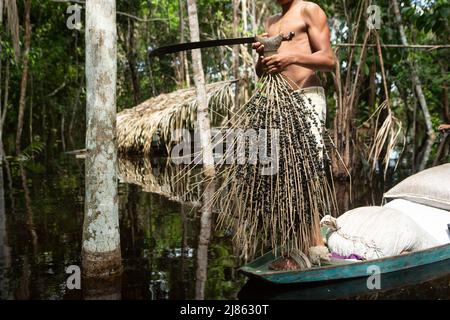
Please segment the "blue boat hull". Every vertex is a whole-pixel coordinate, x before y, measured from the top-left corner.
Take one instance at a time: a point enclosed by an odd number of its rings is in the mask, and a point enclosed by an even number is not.
[[[271,253],[266,254],[245,266],[239,270],[250,277],[259,279],[276,284],[283,284],[306,283],[335,280],[363,277],[367,277],[373,274],[374,270],[381,274],[393,272],[438,262],[450,259],[450,244],[445,245],[436,247],[421,251],[414,252],[391,257],[367,261],[325,266],[299,271],[277,271],[269,270],[268,266],[276,257]]]
[[[433,299],[448,299],[448,284],[450,272],[450,258],[443,261],[389,273],[383,274],[380,280],[380,288],[369,288],[367,285],[367,278],[365,277],[327,281],[282,285],[272,284],[265,281],[255,280],[248,280],[238,294],[238,300],[325,300],[348,299],[371,299],[376,292],[377,298],[387,299],[407,298],[405,299],[426,298],[423,294],[423,285],[431,282],[436,294],[433,295]]]

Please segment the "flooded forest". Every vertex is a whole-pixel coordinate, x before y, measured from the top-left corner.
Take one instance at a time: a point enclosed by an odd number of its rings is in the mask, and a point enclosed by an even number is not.
[[[343,289],[334,284],[283,291],[257,289],[238,269],[258,255],[243,254],[235,240],[235,232],[217,222],[223,208],[209,205],[208,196],[213,197],[204,182],[217,174],[212,166],[175,161],[173,152],[180,129],[200,129],[200,145],[193,152],[207,154],[201,132],[217,132],[239,106],[244,105],[261,85],[255,67],[258,55],[250,44],[224,45],[205,48],[200,51],[183,51],[157,56],[148,54],[160,46],[193,41],[193,6],[196,2],[199,40],[242,38],[262,34],[268,17],[280,12],[279,0],[130,0],[124,1],[0,0],[0,299],[243,299],[259,297],[264,292],[264,298],[319,299],[450,299],[450,259],[414,274],[402,271],[403,283],[397,283],[398,275],[385,281],[393,286],[380,291],[353,291],[354,282]],[[428,168],[450,162],[449,109],[450,3],[445,0],[316,0],[327,16],[332,51],[337,62],[331,72],[315,72],[323,85],[327,104],[324,142],[336,197],[335,216],[360,206],[381,206],[385,192],[404,178]],[[93,252],[101,247],[86,240],[99,235],[109,237],[102,245],[111,247],[116,275],[109,277],[91,277],[89,273],[104,269],[100,262],[86,272],[86,259],[93,263],[102,259]],[[88,214],[94,202],[87,195],[102,194],[98,204],[117,212],[117,221],[105,219],[103,225],[97,225],[96,213]],[[100,192],[99,185],[90,185],[98,176],[95,170],[110,167],[115,174]],[[103,152],[94,143],[111,143],[104,148],[118,148],[115,158],[89,158],[90,151]],[[114,26],[106,26],[108,19],[95,12],[95,6],[112,6],[115,2]],[[80,289],[70,287],[68,277],[79,268],[83,269]],[[199,73],[204,75],[204,106],[198,99]],[[104,44],[116,49],[115,64],[107,60],[111,52],[100,48]],[[105,117],[100,113],[109,102],[116,107]],[[211,122],[194,124],[198,116],[207,117]],[[95,72],[103,73],[100,80],[91,80]],[[116,38],[103,35],[109,30]],[[118,227],[117,239],[111,232]]]

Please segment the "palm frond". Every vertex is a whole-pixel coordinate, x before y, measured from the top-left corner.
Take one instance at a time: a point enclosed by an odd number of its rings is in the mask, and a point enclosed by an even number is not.
[[[20,162],[27,161],[31,160],[34,156],[40,153],[44,150],[45,144],[45,143],[41,141],[36,140],[31,143],[18,155],[17,154],[16,160]]]

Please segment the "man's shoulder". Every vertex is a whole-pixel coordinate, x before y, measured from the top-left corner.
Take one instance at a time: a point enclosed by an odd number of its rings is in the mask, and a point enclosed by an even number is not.
[[[319,21],[326,21],[327,19],[326,15],[323,9],[316,3],[307,1],[303,1],[301,4],[302,6],[300,9],[300,14],[307,24],[317,23]]]
[[[302,1],[302,2],[300,5],[301,13],[304,14],[312,15],[324,12],[320,5],[314,2],[306,1]]]

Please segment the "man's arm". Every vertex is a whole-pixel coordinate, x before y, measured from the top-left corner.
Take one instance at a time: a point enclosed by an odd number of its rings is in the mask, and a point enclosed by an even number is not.
[[[299,54],[295,62],[300,65],[322,71],[330,71],[334,70],[335,60],[333,52],[331,48],[330,39],[330,31],[327,23],[327,19],[326,15],[319,5],[313,3],[306,5],[302,13],[308,28],[308,34],[311,46],[312,54]]]
[[[264,58],[261,64],[267,66],[269,73],[282,71],[287,65],[294,64],[320,71],[330,71],[334,69],[335,64],[335,60],[333,52],[331,48],[330,39],[330,31],[327,22],[326,16],[322,9],[317,4],[311,3],[306,5],[302,11],[302,16],[307,26],[307,31],[309,38],[312,54],[298,53],[299,52],[292,53],[276,54],[270,57]]]

